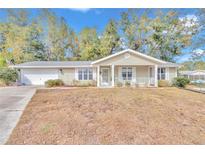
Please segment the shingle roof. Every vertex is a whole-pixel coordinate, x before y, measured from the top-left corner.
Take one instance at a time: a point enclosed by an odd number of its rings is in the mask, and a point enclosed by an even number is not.
[[[43,67],[47,68],[51,67],[53,68],[57,68],[62,67],[60,68],[71,67],[77,67],[90,66],[92,62],[93,61],[34,61],[30,62],[27,62],[20,64],[15,65],[12,67],[17,68],[27,68],[25,67],[32,68],[39,68],[39,67],[43,68]],[[159,65],[159,67],[178,67],[179,65],[174,63],[168,62],[167,63]]]
[[[87,66],[91,65],[91,62],[93,61],[33,61],[31,62],[27,62],[20,64],[14,66],[14,68],[30,67],[34,67],[32,68],[37,67],[68,67],[83,66]]]

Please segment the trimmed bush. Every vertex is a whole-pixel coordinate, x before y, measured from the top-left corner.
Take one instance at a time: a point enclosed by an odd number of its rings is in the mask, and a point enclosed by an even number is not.
[[[125,84],[126,87],[130,87],[131,85],[130,81],[126,81]]]
[[[159,80],[158,82],[158,86],[161,87],[169,87],[170,86],[169,81],[165,80]]]
[[[64,84],[62,80],[58,79],[53,79],[55,80],[49,80],[45,82],[45,86],[48,87],[54,87],[63,86]]]
[[[8,85],[13,82],[17,82],[16,81],[18,77],[18,74],[16,70],[9,68],[0,68],[0,79],[6,83],[6,85]]]
[[[190,80],[186,78],[182,77],[176,77],[175,79],[174,77],[173,85],[177,87],[182,87],[183,88],[188,84],[190,83]]]

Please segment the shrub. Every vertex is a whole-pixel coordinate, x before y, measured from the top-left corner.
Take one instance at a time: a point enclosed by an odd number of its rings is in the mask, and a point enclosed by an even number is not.
[[[55,80],[49,80],[45,82],[45,86],[48,87],[52,87],[63,86],[64,84],[62,80],[58,79],[53,79]]]
[[[18,78],[18,74],[16,70],[9,68],[0,68],[0,79],[4,81],[6,84],[7,85],[11,83],[12,82],[16,82],[17,78]]]
[[[3,87],[7,85],[5,81],[1,79],[0,80],[0,87]]]
[[[128,81],[126,81],[125,84],[126,87],[128,87],[132,84]]]
[[[158,82],[158,86],[161,87],[169,87],[170,86],[169,81],[165,80],[159,80]]]
[[[182,87],[183,88],[188,84],[190,83],[190,80],[186,78],[182,77],[176,77],[175,79],[174,77],[173,85],[177,87]]]
[[[97,84],[98,83],[94,80],[82,81],[77,80],[73,80],[73,86],[79,87],[83,87],[96,86]]]
[[[116,85],[118,86],[116,87],[122,87],[123,86],[122,82],[120,82],[118,81]]]

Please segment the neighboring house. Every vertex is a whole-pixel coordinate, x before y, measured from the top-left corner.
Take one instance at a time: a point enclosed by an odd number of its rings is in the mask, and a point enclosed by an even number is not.
[[[190,81],[194,81],[201,80],[205,81],[205,70],[196,70],[192,71],[181,71],[179,72],[180,76],[190,79]]]
[[[134,86],[158,87],[158,80],[166,80],[171,82],[174,77],[177,77],[177,69],[178,65],[176,64],[160,60],[152,57],[130,49],[127,49],[95,61],[39,61],[29,62],[13,66],[20,71],[20,79],[21,83],[28,85],[44,85],[44,82],[50,79],[62,79],[66,85],[73,85],[77,82],[79,84],[83,84],[94,81],[98,87],[113,87],[118,84],[124,84],[128,82]]]

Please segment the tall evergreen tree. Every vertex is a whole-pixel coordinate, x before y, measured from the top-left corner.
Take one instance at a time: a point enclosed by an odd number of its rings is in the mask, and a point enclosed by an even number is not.
[[[115,20],[110,20],[108,24],[106,25],[105,30],[103,33],[103,34],[100,38],[100,54],[102,57],[112,54],[112,53],[117,51],[119,49],[120,45],[120,37],[118,33],[118,31],[117,24]]]

